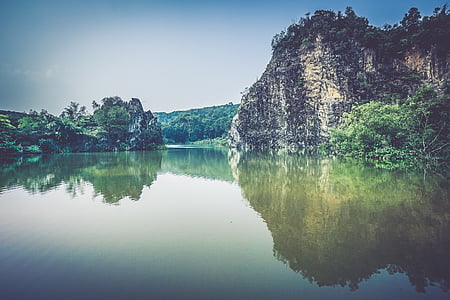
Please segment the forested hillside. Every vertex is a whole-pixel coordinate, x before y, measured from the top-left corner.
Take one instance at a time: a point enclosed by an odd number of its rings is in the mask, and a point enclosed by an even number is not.
[[[184,111],[176,111],[168,113],[162,112],[155,112],[154,114],[161,126],[164,139],[166,144],[182,144],[200,142],[206,142],[223,144],[227,143],[226,137],[230,128],[231,122],[239,106],[229,103],[230,104],[188,110]]]

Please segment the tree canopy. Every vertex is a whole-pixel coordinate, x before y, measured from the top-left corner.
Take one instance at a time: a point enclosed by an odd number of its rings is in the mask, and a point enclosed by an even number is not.
[[[449,127],[450,117],[450,92],[440,96],[431,88],[423,87],[414,96],[407,99],[401,100],[399,104],[391,104],[379,102],[370,102],[355,107],[350,113],[346,114],[342,126],[331,131],[331,144],[335,153],[345,156],[361,157],[373,162],[380,167],[387,168],[408,167],[426,164],[433,164],[450,160],[450,131]]]
[[[450,48],[450,12],[445,4],[442,8],[436,8],[432,16],[422,17],[420,11],[414,7],[409,10],[399,24],[387,25],[381,28],[370,25],[366,18],[357,16],[351,7],[347,7],[344,13],[325,10],[318,10],[312,15],[308,14],[282,32],[275,35],[272,41],[272,48],[274,52],[311,46],[319,35],[324,41],[333,43],[337,50],[345,51],[346,47],[353,42],[358,42],[364,46],[378,50],[382,54],[393,57],[401,55],[406,51],[418,45],[425,50],[435,46],[444,53],[448,52]]]

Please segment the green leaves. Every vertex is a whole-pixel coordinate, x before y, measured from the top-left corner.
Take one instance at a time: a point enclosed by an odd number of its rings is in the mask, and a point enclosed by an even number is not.
[[[383,56],[390,57],[398,57],[417,46],[423,49],[429,49],[435,45],[444,54],[450,50],[450,15],[445,4],[442,8],[438,8],[433,16],[422,18],[418,8],[411,8],[399,24],[386,25],[382,28],[371,26],[366,18],[357,16],[350,6],[346,8],[345,13],[325,10],[318,10],[312,16],[308,14],[282,32],[273,36],[272,47],[273,52],[289,49],[297,49],[302,46],[307,48],[319,36],[325,41],[332,43],[337,51],[345,53],[346,44],[358,41],[364,46],[375,49]]]
[[[5,115],[0,114],[0,144],[11,141],[14,130],[16,129],[11,123],[7,116]]]
[[[36,153],[102,151],[119,151],[133,149],[154,149],[161,146],[162,140],[160,129],[150,112],[144,112],[140,102],[127,103],[119,97],[107,97],[102,100],[102,105],[94,105],[95,111],[93,115],[87,113],[86,108],[72,101],[59,117],[53,115],[44,110],[40,112],[32,111],[28,114],[12,112],[13,121],[17,126],[17,130],[6,116],[0,114],[0,153]],[[135,131],[129,133],[131,125]],[[132,106],[137,104],[137,108]]]
[[[449,131],[448,127],[450,112],[449,96],[445,94],[438,97],[432,89],[425,87],[420,89],[413,97],[400,101],[401,104],[389,104],[378,102],[370,102],[353,108],[351,112],[345,115],[343,125],[331,131],[331,144],[334,150],[338,155],[364,158],[369,160],[379,167],[387,168],[410,167],[418,163],[427,163],[448,160]]]
[[[128,125],[131,117],[121,102],[113,103],[107,100],[101,107],[94,112],[94,119],[103,130],[106,135],[113,139],[123,141],[125,141],[128,130]]]

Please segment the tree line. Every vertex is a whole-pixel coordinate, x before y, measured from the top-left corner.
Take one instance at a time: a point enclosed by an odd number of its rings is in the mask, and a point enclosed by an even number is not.
[[[99,151],[119,151],[128,150],[132,147],[127,139],[129,134],[130,112],[127,107],[127,103],[119,97],[107,97],[101,100],[101,104],[93,101],[93,113],[89,114],[85,107],[76,102],[71,102],[58,117],[45,110],[38,112],[33,110],[28,113],[23,113],[7,111],[0,111],[0,153],[7,154],[30,153],[53,153]],[[143,135],[145,135],[145,145],[139,145],[143,149],[154,149],[163,143],[160,131],[149,128]]]
[[[311,46],[319,34],[324,41],[333,43],[338,50],[345,51],[351,43],[357,42],[366,47],[376,49],[383,57],[399,57],[411,48],[416,47],[423,49],[429,49],[433,46],[437,46],[438,50],[445,54],[450,48],[450,15],[446,4],[441,8],[436,8],[431,16],[422,17],[420,11],[416,8],[410,8],[400,23],[392,25],[386,25],[381,28],[370,25],[366,17],[357,16],[351,7],[347,7],[344,13],[327,10],[318,10],[312,15],[308,13],[297,22],[273,37],[272,42],[272,52]]]
[[[166,144],[179,144],[198,143],[227,144],[227,134],[230,129],[232,119],[236,114],[239,105],[229,104],[182,111],[176,111],[168,113],[154,113],[161,124],[162,132]]]

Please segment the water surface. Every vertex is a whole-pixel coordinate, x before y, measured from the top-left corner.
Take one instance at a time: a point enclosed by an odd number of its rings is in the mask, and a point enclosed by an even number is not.
[[[445,176],[376,170],[354,162],[303,156],[229,152],[223,149],[171,148],[166,151],[56,155],[2,163],[0,174],[0,294],[5,299],[385,299],[448,299],[450,283],[450,206],[448,182]]]

